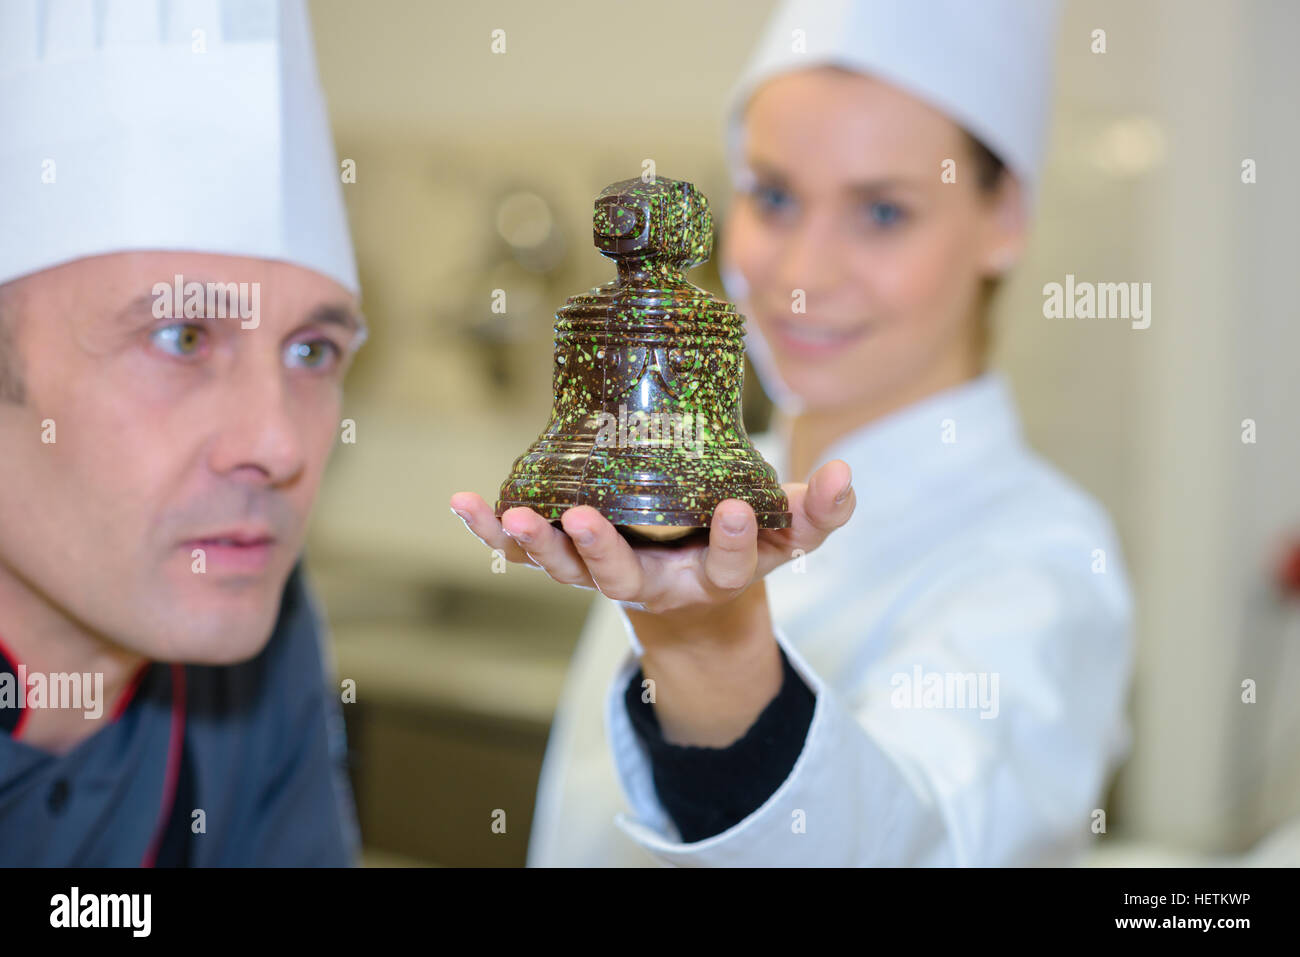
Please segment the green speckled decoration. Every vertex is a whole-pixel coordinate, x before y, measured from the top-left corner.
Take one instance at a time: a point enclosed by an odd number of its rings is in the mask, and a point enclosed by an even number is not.
[[[751,504],[761,528],[789,527],[788,502],[775,473],[749,441],[741,417],[744,318],[731,305],[684,279],[683,271],[709,259],[714,226],[705,196],[691,184],[658,176],[653,183],[634,178],[607,186],[595,202],[593,240],[599,251],[617,263],[618,279],[569,299],[556,315],[552,412],[543,434],[515,463],[500,492],[495,514],[524,505],[553,520],[574,505],[592,505],[617,526],[709,526],[716,504],[731,497]]]

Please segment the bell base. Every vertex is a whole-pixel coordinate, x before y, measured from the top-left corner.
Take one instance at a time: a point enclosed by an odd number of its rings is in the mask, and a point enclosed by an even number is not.
[[[668,528],[679,527],[689,529],[707,528],[711,525],[712,512],[675,510],[611,509],[596,508],[606,519],[616,526],[630,528],[649,526],[656,528]],[[558,521],[564,512],[575,506],[571,504],[540,504],[536,502],[503,500],[496,504],[495,515],[499,518],[508,510],[515,507],[527,507],[537,512],[549,521]],[[791,527],[793,515],[787,511],[763,511],[754,513],[759,529],[781,529]]]
[[[699,531],[699,527],[684,526],[639,525],[637,526],[615,526],[619,529],[634,538],[660,543],[676,541]]]
[[[652,548],[669,549],[686,548],[701,544],[707,544],[710,529],[704,526],[686,527],[675,527],[673,531],[679,533],[678,537],[662,539],[647,536],[633,531],[637,526],[625,526],[619,525],[614,528],[633,548]]]

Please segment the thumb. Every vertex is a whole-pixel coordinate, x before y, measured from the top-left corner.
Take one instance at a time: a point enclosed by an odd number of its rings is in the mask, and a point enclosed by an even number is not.
[[[814,473],[806,487],[800,487],[803,495],[791,495],[791,508],[794,518],[792,530],[801,547],[809,549],[817,547],[832,532],[846,524],[855,510],[856,500],[851,481],[851,468],[841,460],[832,460]]]

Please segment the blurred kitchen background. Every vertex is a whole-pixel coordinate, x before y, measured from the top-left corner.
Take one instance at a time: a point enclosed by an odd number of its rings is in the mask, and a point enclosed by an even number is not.
[[[311,0],[318,59],[340,158],[355,161],[356,181],[345,187],[372,335],[350,378],[345,414],[356,421],[356,444],[338,446],[314,519],[309,565],[330,618],[339,674],[357,680],[358,702],[344,706],[368,864],[522,865],[547,730],[589,597],[517,566],[495,575],[490,555],[447,509],[451,492],[474,489],[490,501],[512,462],[544,426],[550,406],[551,321],[566,297],[612,278],[613,267],[591,248],[591,201],[607,183],[639,175],[646,158],[664,175],[697,183],[723,218],[729,201],[722,140],[722,103],[773,5],[765,0],[662,0],[651,7],[600,0],[468,2]],[[1051,153],[1032,251],[999,301],[996,360],[1011,378],[1032,443],[1107,505],[1121,532],[1139,609],[1139,655],[1132,704],[1136,746],[1112,793],[1095,864],[1299,860],[1300,752],[1300,560],[1294,555],[1289,598],[1279,569],[1300,540],[1300,313],[1292,283],[1300,256],[1300,141],[1294,37],[1300,34],[1300,6],[1280,0],[1081,0],[1065,6]],[[1146,331],[1117,320],[1044,320],[1042,286],[1070,273],[1081,279],[1151,282],[1154,319]],[[764,424],[767,404],[750,374],[745,413],[751,432]],[[690,277],[721,295],[713,262]],[[506,30],[507,55],[490,53],[491,32]],[[1243,706],[1241,683],[1255,679],[1259,703]],[[1240,182],[1245,158],[1257,162],[1258,183]],[[508,293],[506,314],[492,313],[492,289]],[[1106,30],[1107,53],[1091,53],[1093,30]],[[506,811],[506,834],[491,831],[493,810]],[[1256,422],[1257,442],[1242,443],[1242,421]]]

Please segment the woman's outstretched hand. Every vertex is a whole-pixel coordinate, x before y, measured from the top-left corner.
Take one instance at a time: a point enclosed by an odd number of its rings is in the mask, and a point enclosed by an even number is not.
[[[819,469],[806,484],[784,484],[793,518],[790,529],[759,530],[751,507],[731,498],[716,506],[707,542],[669,546],[641,545],[635,548],[593,507],[571,507],[561,518],[562,532],[531,508],[512,508],[498,520],[482,497],[465,491],[451,497],[451,508],[480,540],[513,562],[538,566],[559,583],[594,589],[622,605],[642,648],[643,693],[653,704],[662,733],[670,743],[723,748],[742,736],[780,689],[783,672],[762,578],[798,553],[810,553],[851,517],[855,506],[849,465],[836,459]]]
[[[855,505],[848,464],[836,459],[819,469],[807,484],[784,484],[793,518],[790,529],[759,530],[751,507],[742,501],[728,498],[716,507],[707,543],[672,546],[640,545],[634,548],[597,510],[589,506],[572,507],[561,516],[562,532],[538,513],[526,507],[510,508],[498,521],[488,503],[475,493],[463,492],[451,496],[451,508],[488,547],[501,550],[510,562],[539,566],[557,582],[595,590],[633,610],[669,617],[689,618],[734,599],[800,550],[810,553],[851,517]]]

